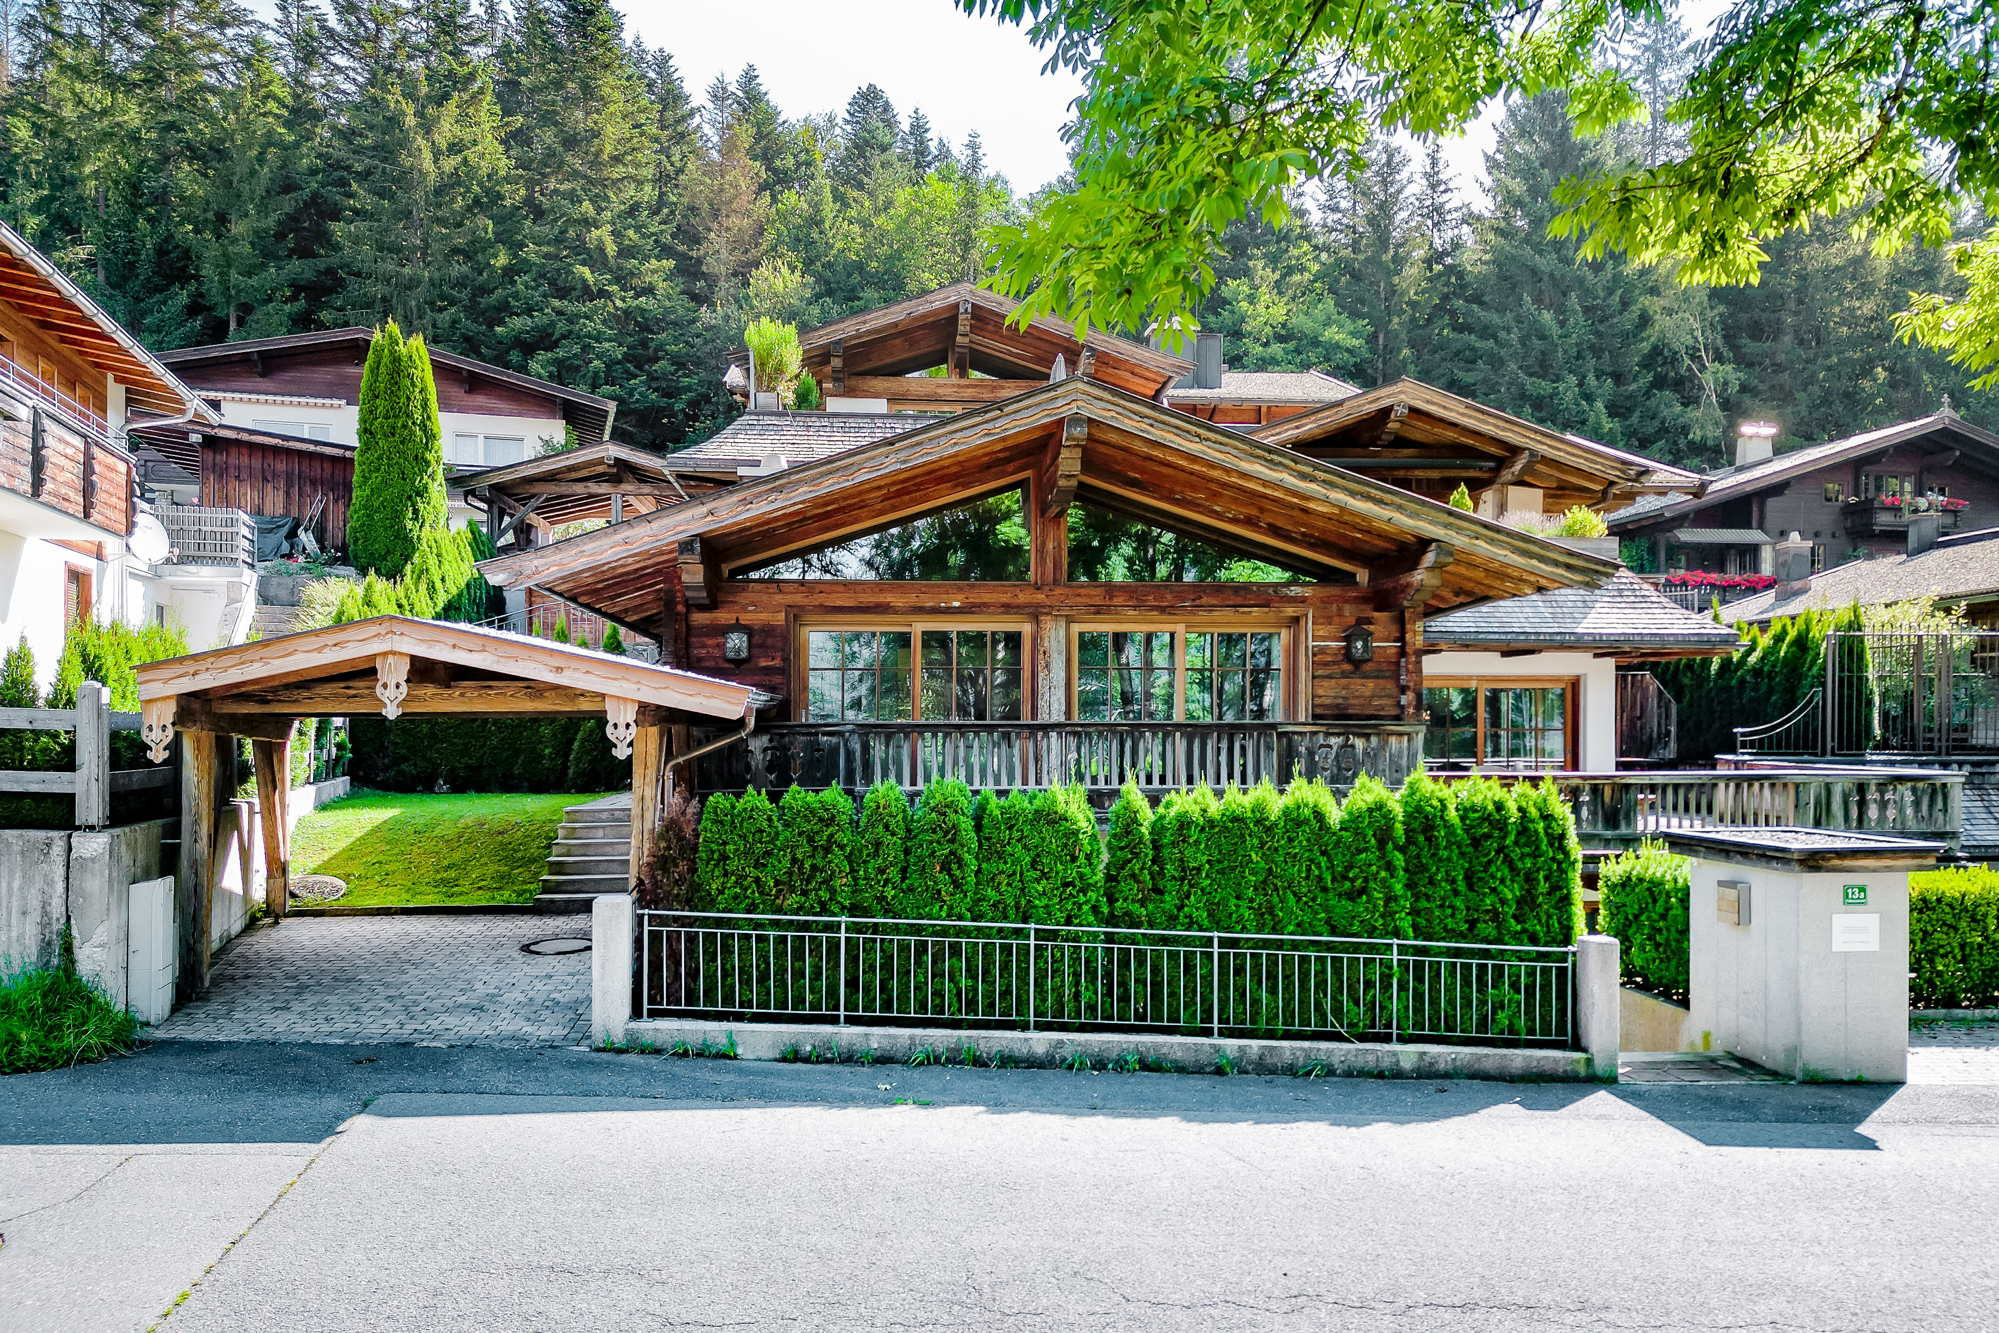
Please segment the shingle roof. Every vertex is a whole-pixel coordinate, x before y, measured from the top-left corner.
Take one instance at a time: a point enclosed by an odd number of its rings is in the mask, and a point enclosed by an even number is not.
[[[1681,529],[1671,535],[1672,540],[1681,544],[1744,545],[1768,545],[1774,543],[1776,539],[1763,530],[1751,528],[1698,528],[1690,527]]]
[[[1675,605],[1629,571],[1620,571],[1602,589],[1568,588],[1497,601],[1440,615],[1424,622],[1424,642],[1431,647],[1488,648],[1522,646],[1557,648],[1712,651],[1733,649],[1739,641],[1735,630]]]
[[[1999,786],[1967,784],[1962,789],[1960,850],[1970,857],[1980,859],[1999,856]]]
[[[1304,372],[1223,371],[1219,388],[1174,387],[1168,390],[1168,403],[1227,403],[1248,402],[1273,405],[1308,405],[1339,401],[1362,392],[1360,387],[1315,370]]]
[[[1985,529],[1945,537],[1931,550],[1915,556],[1900,554],[1847,563],[1815,574],[1806,589],[1781,598],[1774,589],[1729,605],[1730,618],[1758,622],[1811,609],[1837,610],[1852,604],[1884,604],[1932,594],[1944,600],[1999,596],[1999,529]]]
[[[756,465],[773,454],[792,464],[814,461],[939,421],[940,415],[907,413],[874,414],[797,411],[751,411],[745,413],[710,439],[670,455],[674,465],[725,468]]]

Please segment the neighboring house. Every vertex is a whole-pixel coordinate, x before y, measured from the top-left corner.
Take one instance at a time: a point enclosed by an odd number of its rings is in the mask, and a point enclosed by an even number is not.
[[[1836,611],[1852,605],[1877,606],[1933,595],[1941,609],[1963,606],[1968,621],[1985,628],[1999,628],[1999,527],[1936,535],[1919,526],[1904,551],[1838,566],[1805,576],[1803,544],[1777,543],[1779,571],[1789,562],[1798,566],[1798,576],[1782,580],[1771,589],[1730,604],[1726,613],[1732,620],[1760,623],[1810,610]]]
[[[0,651],[28,638],[44,685],[50,682],[68,624],[87,617],[136,625],[171,618],[187,619],[197,647],[211,646],[215,627],[198,615],[212,592],[219,613],[228,590],[178,578],[157,525],[146,516],[135,491],[135,464],[125,432],[148,420],[206,421],[215,413],[42,255],[10,229],[0,225]]]
[[[1745,436],[1738,440],[1736,465],[1706,475],[1701,486],[1643,498],[1607,517],[1613,532],[1624,540],[1651,542],[1651,572],[1701,571],[1721,575],[1776,575],[1775,544],[1795,533],[1811,546],[1810,565],[1816,571],[1866,557],[1898,554],[1905,549],[1912,512],[1937,509],[1943,533],[1999,526],[1999,437],[1964,421],[1946,405],[1940,412],[1912,421],[1773,456],[1769,437]]]
[[[1216,424],[1251,429],[1360,394],[1361,388],[1320,371],[1288,372],[1234,371],[1225,366],[1223,335],[1204,331],[1195,337],[1193,373],[1170,388],[1166,395],[1167,406]]]

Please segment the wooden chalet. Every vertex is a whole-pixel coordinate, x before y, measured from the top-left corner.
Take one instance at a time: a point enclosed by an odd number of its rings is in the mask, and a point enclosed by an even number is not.
[[[945,771],[993,787],[1082,779],[1105,791],[1132,775],[1151,786],[1319,773],[1340,782],[1365,769],[1397,781],[1415,767],[1422,744],[1424,619],[1431,613],[1525,594],[1608,583],[1614,564],[1198,419],[1096,379],[1074,376],[813,460],[786,464],[594,532],[485,563],[486,577],[506,588],[537,587],[660,642],[665,662],[753,685],[777,702],[740,767],[703,770],[715,785],[919,781]],[[945,580],[799,576],[801,557],[908,530],[913,522],[987,501],[1017,505],[1025,548],[1013,577]],[[1078,503],[1294,572],[1289,581],[1128,583],[1071,579],[1071,512]]]
[[[344,549],[352,499],[355,447],[226,424],[189,424],[143,428],[135,431],[135,439],[195,484],[194,504],[211,509],[236,509],[259,515],[297,515],[324,550]]]

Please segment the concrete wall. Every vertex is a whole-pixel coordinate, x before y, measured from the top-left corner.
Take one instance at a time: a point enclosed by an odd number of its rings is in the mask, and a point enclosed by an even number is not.
[[[121,1006],[128,1002],[128,891],[131,883],[160,876],[164,847],[176,821],[160,820],[97,831],[0,830],[0,957],[9,971],[51,967],[59,961],[61,928],[67,920],[72,928],[79,971]]]
[[[1622,1050],[1636,1052],[1687,1052],[1704,1050],[1703,1034],[1693,1028],[1688,1008],[1638,990],[1620,987]]]
[[[60,934],[67,912],[69,849],[69,832],[0,829],[0,965],[10,972],[48,967],[57,962]]]

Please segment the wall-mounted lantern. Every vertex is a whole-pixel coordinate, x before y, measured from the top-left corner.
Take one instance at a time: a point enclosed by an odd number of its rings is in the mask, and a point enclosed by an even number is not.
[[[1371,660],[1373,656],[1374,638],[1372,629],[1364,623],[1357,622],[1344,633],[1345,657],[1348,663],[1357,669]]]
[[[739,666],[747,662],[751,655],[751,630],[738,619],[723,631],[722,652],[724,661],[733,666]]]

